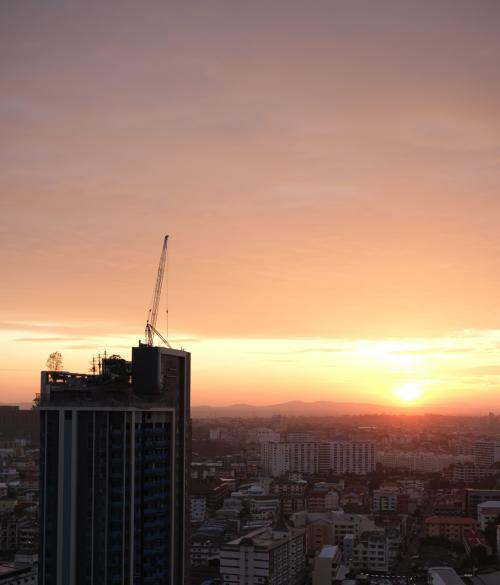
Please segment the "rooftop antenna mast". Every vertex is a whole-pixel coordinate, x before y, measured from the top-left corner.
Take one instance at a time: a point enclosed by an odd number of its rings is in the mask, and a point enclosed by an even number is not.
[[[168,238],[168,234],[164,238],[163,246],[158,269],[157,277],[153,294],[153,297],[150,309],[149,309],[147,321],[145,329],[145,343],[149,346],[153,346],[155,333],[167,347],[171,347],[167,340],[160,334],[156,328],[157,319],[165,268],[167,248]]]

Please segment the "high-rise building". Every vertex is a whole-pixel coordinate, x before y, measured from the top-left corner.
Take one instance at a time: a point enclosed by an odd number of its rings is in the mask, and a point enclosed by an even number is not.
[[[105,360],[100,374],[86,375],[63,372],[42,372],[40,402],[41,430],[41,519],[39,585],[181,585],[186,581],[187,565],[186,528],[189,524],[187,491],[190,449],[190,354],[182,351],[139,344],[132,352],[132,364],[115,357]]]
[[[337,474],[352,473],[362,475],[372,472],[375,468],[375,447],[373,442],[341,440],[343,441],[293,443],[289,442],[270,442],[262,444],[261,453],[261,463],[264,470],[274,477],[291,472],[297,472],[303,474],[327,473],[331,471]]]
[[[497,462],[500,462],[500,441],[496,440],[486,440],[484,441],[479,441],[474,444],[474,452],[475,462],[477,465],[490,466]]]

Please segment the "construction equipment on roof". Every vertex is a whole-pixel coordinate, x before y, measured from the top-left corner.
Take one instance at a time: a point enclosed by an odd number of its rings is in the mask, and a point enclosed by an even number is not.
[[[145,344],[153,347],[154,337],[156,334],[167,347],[171,347],[167,340],[159,332],[156,328],[157,319],[165,268],[167,250],[168,234],[164,238],[163,246],[159,264],[157,276],[150,309],[149,309],[147,321],[145,329]]]

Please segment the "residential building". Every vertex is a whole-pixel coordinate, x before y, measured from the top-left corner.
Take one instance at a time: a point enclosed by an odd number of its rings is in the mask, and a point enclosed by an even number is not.
[[[455,483],[462,483],[466,485],[470,485],[480,481],[481,480],[494,474],[496,469],[490,467],[478,465],[471,462],[456,464],[450,466],[443,471],[446,478]]]
[[[329,544],[342,545],[345,536],[352,534],[356,538],[360,536],[363,532],[367,532],[376,529],[374,522],[366,516],[361,514],[348,514],[341,512],[332,511],[324,513],[309,513],[304,511],[292,515],[290,519],[295,527],[304,528],[306,533],[306,545],[308,554],[315,554],[325,545]]]
[[[370,472],[374,471],[376,462],[375,457],[375,446],[373,442],[365,441],[354,441],[344,440],[342,441],[335,441],[327,443],[329,450],[330,457],[329,464],[329,469],[338,474],[350,473],[360,475],[365,475]]]
[[[220,572],[223,585],[263,585],[297,585],[303,581],[305,562],[304,535],[302,530],[289,529],[276,531],[270,528],[261,528],[223,545],[220,550]]]
[[[191,515],[191,523],[203,522],[207,518],[215,513],[223,505],[224,499],[229,492],[229,487],[227,483],[216,477],[208,477],[205,479],[197,479],[191,478],[190,483]]]
[[[374,512],[397,512],[398,508],[399,489],[397,488],[388,488],[378,489],[373,491],[373,501],[372,506]]]
[[[40,508],[41,528],[39,585],[63,585],[117,583],[121,585],[183,585],[189,564],[186,560],[186,528],[189,524],[188,482],[190,449],[189,409],[190,355],[183,351],[140,344],[132,350],[132,364],[113,357],[103,363],[103,373],[98,375],[75,374],[64,372],[42,372],[40,404],[41,430]]]
[[[500,516],[500,501],[489,501],[478,504],[477,509],[477,517],[479,524],[480,529],[484,531],[490,522],[497,524],[497,521]]]
[[[459,576],[453,568],[449,567],[433,567],[428,569],[428,585],[465,585],[465,583]]]
[[[261,460],[264,470],[274,477],[282,476],[290,472],[298,472],[302,474],[314,474],[318,472],[319,466],[319,443],[310,442],[302,443],[276,442],[270,442],[266,443],[262,443]]]
[[[275,478],[290,472],[298,472],[302,474],[312,474],[332,472],[338,474],[350,473],[364,475],[374,470],[375,466],[375,447],[373,443],[361,441],[346,441],[318,442],[270,442],[262,444],[261,461],[263,469]]]
[[[472,518],[451,516],[429,516],[425,521],[426,537],[437,537],[445,539],[451,542],[457,542],[461,543],[463,540],[464,531],[473,528],[477,526],[477,521]]]
[[[471,461],[472,456],[453,455],[446,453],[403,451],[381,451],[376,454],[376,462],[387,468],[409,469],[411,471],[426,473],[433,472],[440,472],[451,465]]]
[[[270,486],[270,494],[279,497],[281,505],[281,512],[287,516],[299,511],[306,509],[306,495],[307,482],[300,480],[296,481],[292,480],[274,480]]]
[[[328,545],[324,545],[317,556],[315,557],[312,575],[312,585],[331,585],[337,579],[341,565],[342,555],[340,548],[338,546]]]
[[[477,506],[483,502],[492,501],[500,501],[500,489],[465,489],[465,514],[470,517],[477,518]]]
[[[191,507],[191,511],[190,515],[191,523],[200,523],[207,519],[208,517],[206,496],[202,495],[192,494],[190,497]]]
[[[352,558],[350,563],[351,567],[357,570],[384,572],[388,572],[389,568],[389,553],[387,540],[383,531],[379,531],[375,530],[362,533],[355,544],[352,551]]]
[[[477,465],[486,466],[490,466],[500,461],[500,441],[496,440],[489,440],[485,441],[479,441],[474,444],[474,460]]]

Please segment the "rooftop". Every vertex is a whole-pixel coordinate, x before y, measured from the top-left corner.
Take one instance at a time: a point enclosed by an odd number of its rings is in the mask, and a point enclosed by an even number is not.
[[[495,508],[500,509],[500,501],[489,501],[482,503],[478,504],[478,509],[480,509]]]
[[[431,516],[425,519],[425,524],[447,524],[464,525],[471,526],[477,524],[476,520],[472,518],[467,517],[445,516]]]
[[[453,568],[449,567],[433,567],[429,569],[429,577],[435,576],[439,578],[439,580],[429,582],[433,583],[439,583],[439,585],[465,585],[463,580],[459,576]]]
[[[318,557],[319,558],[334,559],[337,555],[339,551],[339,547],[334,545],[324,545],[319,554]]]

